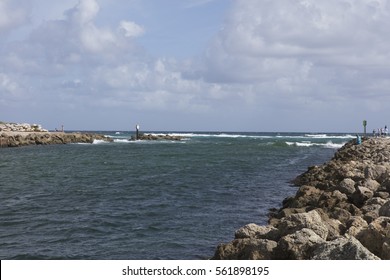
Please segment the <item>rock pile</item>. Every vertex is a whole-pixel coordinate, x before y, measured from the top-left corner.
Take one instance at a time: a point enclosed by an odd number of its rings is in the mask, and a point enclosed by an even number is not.
[[[15,147],[31,145],[42,145],[57,144],[80,143],[92,143],[96,140],[101,140],[109,142],[113,141],[112,139],[103,135],[90,133],[75,133],[53,132],[49,132],[45,129],[44,129],[39,125],[19,124],[11,123],[0,123],[0,148],[9,147]]]
[[[0,147],[16,147],[32,145],[43,145],[58,144],[81,143],[92,143],[96,140],[101,140],[109,142],[113,141],[112,139],[99,134],[83,133],[59,133],[29,133],[25,135],[18,134],[16,135],[9,135],[5,133],[0,134]]]
[[[20,123],[6,123],[0,122],[0,132],[48,132],[48,130],[44,129],[43,129],[41,125],[34,124]]]
[[[134,141],[134,140],[149,140],[159,141],[163,140],[174,141],[179,141],[184,139],[184,137],[172,135],[166,134],[165,135],[161,134],[140,134],[137,139],[136,138],[134,135],[130,140]]]
[[[236,231],[235,238],[232,242],[218,246],[213,259],[293,259],[298,260],[318,259],[345,260],[366,259],[370,260],[385,259],[390,259],[390,139],[386,138],[365,139],[359,146],[352,141],[343,146],[330,161],[320,166],[313,166],[293,181],[299,188],[295,196],[285,199],[281,209],[275,209],[271,211],[268,225],[262,226],[254,224],[249,224]]]

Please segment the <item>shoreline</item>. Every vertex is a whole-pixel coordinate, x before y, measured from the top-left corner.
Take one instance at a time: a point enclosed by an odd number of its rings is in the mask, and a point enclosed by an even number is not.
[[[307,171],[295,178],[292,183],[299,188],[294,196],[284,199],[281,209],[270,209],[268,225],[249,224],[237,230],[233,241],[218,246],[212,259],[224,260],[369,260],[390,259],[390,138],[365,138],[361,144],[356,144],[356,140],[352,140],[347,143],[335,153],[332,159],[321,165],[309,167]]]

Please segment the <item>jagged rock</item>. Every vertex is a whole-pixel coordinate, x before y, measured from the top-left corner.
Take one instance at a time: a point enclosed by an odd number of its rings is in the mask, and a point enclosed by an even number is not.
[[[264,239],[277,240],[279,236],[278,230],[272,226],[261,226],[252,223],[252,224],[245,225],[245,226],[239,229],[235,232],[235,238],[238,239],[252,238],[253,239]]]
[[[381,217],[382,216],[390,217],[390,199],[388,199],[387,202],[384,203],[379,209],[378,213]]]
[[[323,239],[326,239],[328,234],[328,228],[324,224],[322,220],[320,215],[314,210],[304,213],[300,213],[291,215],[280,220],[280,222],[277,228],[278,228],[282,236],[294,233],[295,232],[304,228],[307,228],[312,230]]]
[[[362,207],[366,201],[374,196],[374,192],[369,189],[369,188],[361,186],[357,186],[356,190],[352,196],[353,203],[358,207]]]
[[[341,181],[339,185],[337,186],[337,190],[341,191],[340,192],[345,194],[349,196],[350,195],[352,195],[355,191],[355,181],[350,178],[345,178],[345,179]]]
[[[307,228],[303,228],[303,229],[282,237],[279,241],[277,246],[275,250],[275,259],[292,260],[301,260],[308,259],[316,245],[320,244],[326,241],[322,238],[312,230]]]
[[[346,223],[347,229],[346,233],[350,235],[355,237],[364,229],[368,226],[368,223],[362,217],[358,216],[352,216]]]
[[[300,208],[308,206],[313,206],[317,205],[318,201],[321,196],[323,192],[323,191],[319,189],[312,186],[305,185],[301,187],[300,187],[296,194],[295,198],[289,206],[289,208]]]
[[[357,239],[352,236],[346,237],[340,237],[332,241],[328,242],[321,243],[313,250],[311,259],[316,260],[379,260],[379,258],[372,253],[363,246]]]
[[[363,182],[363,186],[374,192],[376,192],[378,189],[380,185],[376,180],[372,179],[367,179]]]
[[[356,237],[366,248],[376,255],[381,258],[385,258],[389,255],[388,248],[388,244],[390,244],[390,217],[379,217],[370,223],[367,228],[363,229]]]
[[[221,244],[218,246],[214,256],[212,259],[217,260],[265,260],[272,259],[273,251],[278,244],[274,241],[263,239],[255,239],[247,238],[245,239],[236,239],[229,243],[225,244]]]

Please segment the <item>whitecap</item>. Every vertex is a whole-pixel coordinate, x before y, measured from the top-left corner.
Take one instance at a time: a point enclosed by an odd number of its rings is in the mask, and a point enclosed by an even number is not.
[[[107,143],[107,141],[95,139],[94,140],[92,144],[100,144]]]

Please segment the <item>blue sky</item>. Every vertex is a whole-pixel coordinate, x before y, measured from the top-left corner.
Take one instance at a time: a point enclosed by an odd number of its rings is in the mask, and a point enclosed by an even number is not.
[[[387,28],[390,24],[390,0],[331,0],[327,1],[305,0],[161,0],[0,0],[0,120],[38,123],[49,129],[63,125],[70,130],[131,130],[138,122],[144,130],[278,131],[345,132],[362,130],[362,121],[367,118],[369,130],[390,124],[390,41]]]

